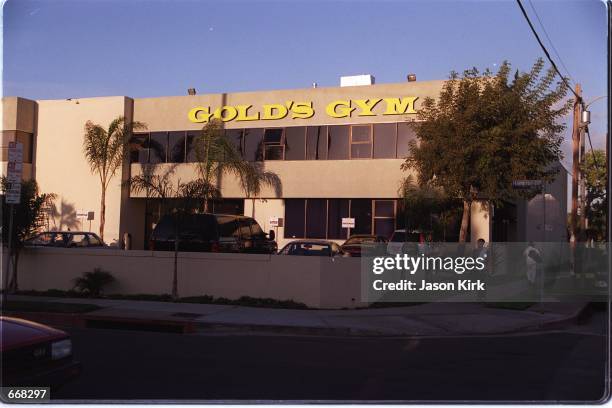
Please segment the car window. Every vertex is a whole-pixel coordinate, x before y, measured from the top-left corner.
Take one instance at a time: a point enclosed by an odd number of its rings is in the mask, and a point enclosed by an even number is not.
[[[54,234],[48,233],[42,233],[44,234],[40,234],[35,237],[30,241],[32,244],[39,245],[49,245],[52,243]]]
[[[255,236],[261,236],[265,235],[263,231],[257,222],[253,219],[248,219],[248,223],[250,224],[251,232],[252,235]]]
[[[70,245],[72,246],[81,247],[87,247],[89,244],[89,242],[86,235],[84,234],[73,234],[72,237]]]
[[[69,242],[69,238],[68,234],[65,234],[59,233],[55,235],[52,245],[54,246],[63,247],[67,246],[68,242]]]
[[[92,234],[88,234],[89,245],[92,246],[103,246],[103,244],[102,242],[96,235]]]
[[[406,236],[405,232],[399,231],[395,231],[392,236],[390,240],[392,242],[404,242],[406,237]]]
[[[217,220],[219,233],[219,236],[223,238],[240,238],[240,225],[236,217],[222,216],[217,216]]]
[[[240,226],[240,232],[242,239],[250,239],[251,237],[251,233],[249,219],[244,219],[244,218],[239,220]]]

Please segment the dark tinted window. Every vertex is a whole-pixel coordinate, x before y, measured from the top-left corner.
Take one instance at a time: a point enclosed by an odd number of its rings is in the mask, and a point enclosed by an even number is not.
[[[207,214],[196,214],[182,217],[179,228],[179,234],[183,239],[188,238],[207,240],[214,240],[217,236],[217,229],[215,216]],[[153,235],[155,239],[162,240],[173,240],[175,236],[176,221],[174,217],[170,216],[163,216],[155,228]]]
[[[245,160],[250,161],[263,161],[263,141],[264,129],[246,129],[244,136],[244,156]]]
[[[352,128],[352,142],[371,142],[371,125],[353,125]]]
[[[368,199],[352,199],[350,212],[352,218],[355,218],[355,228],[350,232],[356,234],[371,234],[372,212],[372,200]]]
[[[406,158],[409,154],[409,142],[416,140],[416,135],[412,127],[409,123],[398,123],[398,130],[397,153],[397,158]]]
[[[167,154],[168,136],[167,132],[151,132],[150,136],[149,145],[150,150],[149,157],[149,163],[165,163],[167,160]]]
[[[307,160],[323,160],[327,159],[327,126],[311,126],[307,128]]]
[[[144,164],[149,162],[149,151],[146,146],[148,145],[148,140],[149,134],[145,133],[143,134],[133,134],[129,141],[130,157],[130,163],[140,163]]]
[[[239,228],[240,226],[238,222],[237,218],[233,217],[221,216],[217,216],[218,228],[220,238],[228,238],[232,237],[236,238],[239,237]]]
[[[226,138],[235,146],[237,152],[243,157],[243,130],[241,129],[230,129],[225,131]]]
[[[284,234],[285,238],[299,238],[304,237],[305,207],[305,199],[285,199],[285,225]]]
[[[394,209],[394,201],[388,200],[375,200],[375,217],[394,217],[395,214]]]
[[[325,238],[326,234],[326,199],[308,199],[306,206],[306,238]]]
[[[197,162],[197,157],[195,145],[196,145],[196,139],[201,132],[197,131],[186,131],[186,162]]]
[[[329,131],[328,146],[328,160],[340,160],[349,158],[349,126],[329,126],[328,131]]]
[[[374,134],[373,147],[373,158],[396,158],[396,134],[397,126],[394,122],[389,124],[375,124],[373,127]]]
[[[386,237],[390,237],[393,232],[395,227],[394,218],[376,218],[374,221],[374,225],[375,229],[374,233]]]
[[[169,133],[168,139],[169,141],[169,154],[168,161],[172,163],[180,163],[185,162],[186,139],[184,131],[174,131]]]
[[[305,135],[306,127],[289,127],[285,129],[285,160],[304,160],[305,158],[306,147],[305,144]]]
[[[342,222],[342,218],[346,218],[349,217],[349,199],[330,199],[328,202],[328,239],[341,239],[346,238],[347,234],[346,229],[341,226]]]
[[[283,132],[283,128],[275,128],[271,129],[266,129],[264,135],[264,143],[269,144],[281,144]]]
[[[254,236],[260,236],[265,235],[265,234],[259,225],[256,221],[256,220],[249,218],[247,222],[250,226],[251,230],[251,234]]]

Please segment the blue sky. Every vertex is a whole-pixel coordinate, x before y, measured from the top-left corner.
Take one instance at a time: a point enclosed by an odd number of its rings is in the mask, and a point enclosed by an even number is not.
[[[522,16],[515,0],[483,1],[186,1],[89,0],[73,1],[8,0],[3,9],[3,94],[39,99],[116,95],[136,97],[183,95],[189,87],[196,87],[199,93],[208,93],[309,87],[315,81],[321,86],[337,86],[341,75],[372,73],[378,83],[404,81],[408,72],[416,73],[418,80],[445,79],[451,70],[461,71],[472,66],[494,69],[502,60],[509,60],[515,68],[526,70],[543,54]],[[606,12],[604,3],[597,0],[522,0],[543,40],[563,72],[562,60],[574,81],[582,84],[586,101],[606,93]],[[606,100],[593,103],[591,131],[596,147],[604,147]],[[534,7],[561,58],[555,54],[537,19]]]

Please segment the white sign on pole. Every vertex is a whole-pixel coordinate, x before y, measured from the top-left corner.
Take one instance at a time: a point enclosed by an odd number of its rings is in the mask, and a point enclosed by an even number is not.
[[[275,216],[271,216],[269,219],[269,223],[270,227],[278,227],[279,225],[279,218]]]
[[[342,218],[342,228],[355,228],[355,218]]]
[[[8,161],[11,162],[17,162],[22,163],[23,161],[23,145],[22,143],[14,142],[10,142],[9,144],[8,155]]]
[[[7,181],[10,183],[20,183],[22,179],[22,163],[18,162],[8,162],[7,165]]]
[[[6,203],[9,204],[18,204],[20,203],[21,191],[21,183],[9,183],[9,185],[6,191],[5,190],[5,195]]]

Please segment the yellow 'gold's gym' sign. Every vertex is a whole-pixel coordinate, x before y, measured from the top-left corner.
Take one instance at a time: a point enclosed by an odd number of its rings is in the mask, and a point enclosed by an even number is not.
[[[188,112],[188,119],[194,123],[205,123],[215,118],[224,122],[237,121],[278,120],[288,117],[292,119],[307,119],[313,117],[315,113],[312,102],[302,102],[288,101],[284,104],[264,104],[260,110],[255,110],[252,105],[228,105],[220,107],[212,111],[210,107],[199,106],[195,107]],[[405,97],[401,98],[384,98],[345,100],[332,101],[325,107],[325,111],[328,116],[334,118],[344,118],[353,116],[353,112],[357,116],[375,116],[379,114],[373,111],[377,105],[385,105],[381,115],[392,115],[415,114],[415,102],[418,97]]]

